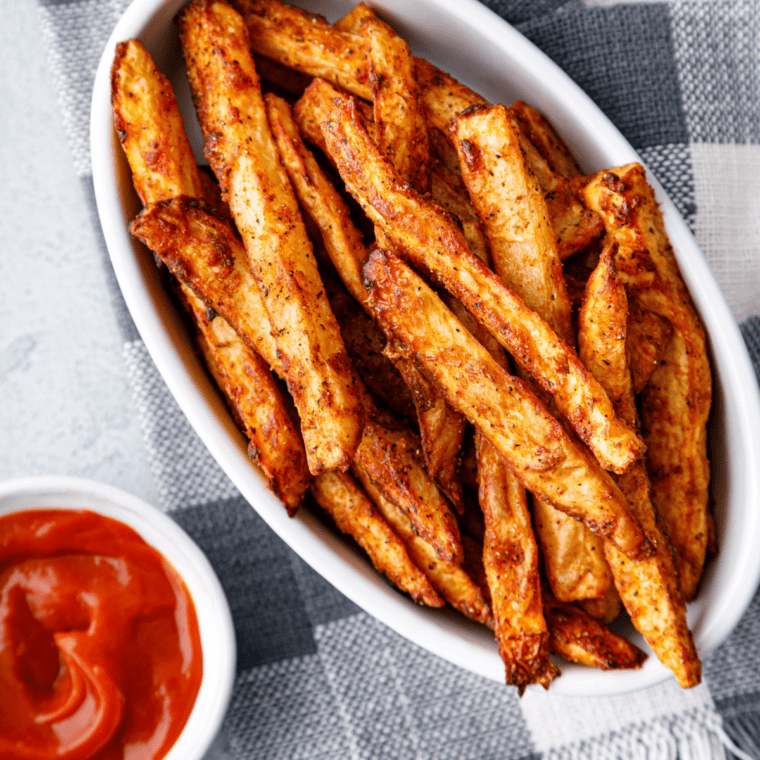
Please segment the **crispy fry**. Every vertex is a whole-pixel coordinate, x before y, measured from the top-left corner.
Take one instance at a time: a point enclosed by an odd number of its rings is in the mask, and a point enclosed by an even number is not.
[[[545,201],[535,178],[526,165],[520,146],[519,128],[512,114],[502,104],[485,108],[471,109],[456,119],[452,127],[452,136],[459,155],[463,178],[488,240],[496,272],[506,286],[518,295],[528,307],[539,314],[568,345],[572,345],[573,338],[570,320],[571,304],[567,294],[555,240],[548,221]]]
[[[360,123],[351,102],[336,102],[330,121],[322,125],[327,145],[348,189],[357,199],[373,222],[382,226],[404,256],[430,273],[474,314],[515,358],[555,399],[557,406],[605,467],[622,472],[643,453],[643,443],[639,437],[617,419],[607,396],[569,347],[468,249],[462,234],[451,218],[439,207],[423,198],[403,182],[379,153]]]
[[[353,225],[346,205],[301,139],[287,102],[268,94],[266,102],[269,121],[278,146],[280,157],[302,206],[320,230],[325,247],[335,268],[349,291],[364,308],[371,311],[361,269],[368,256],[360,234]],[[394,362],[412,391],[419,422],[424,457],[428,470],[456,505],[461,507],[461,489],[457,477],[458,456],[465,425],[464,418],[449,407],[411,363],[402,358]]]
[[[694,597],[702,573],[709,531],[707,513],[709,476],[709,464],[706,451],[706,425],[711,399],[711,378],[704,330],[694,308],[666,235],[652,189],[647,184],[643,168],[637,163],[596,175],[585,191],[588,202],[604,218],[608,241],[619,243],[614,262],[631,301],[669,321],[674,328],[674,335],[642,395],[642,427],[647,447],[647,468],[651,477],[652,499],[678,554],[680,587],[686,601]]]
[[[479,500],[485,519],[485,530],[483,559],[492,605],[497,643],[506,671],[506,682],[519,688],[521,692],[531,683],[539,683],[547,688],[559,672],[549,658],[547,626],[543,614],[538,564],[538,549],[532,529],[524,488],[509,470],[501,455],[478,429],[476,435],[479,481]]]
[[[593,618],[607,624],[616,619],[623,609],[623,604],[618,591],[613,582],[606,594],[601,597],[581,600],[576,603]]]
[[[615,634],[604,625],[574,605],[562,603],[545,594],[544,610],[550,633],[549,640],[550,651],[569,661],[605,670],[614,669],[639,669],[648,656],[625,639]]]
[[[584,599],[594,599],[605,596],[613,585],[612,573],[604,556],[603,542],[582,523],[570,518],[542,499],[534,498],[533,505],[536,533],[541,545],[547,578],[553,593],[562,601],[569,602]]]
[[[458,564],[450,561],[442,561],[432,547],[416,533],[410,520],[397,506],[387,499],[358,464],[354,462],[352,472],[362,484],[368,495],[404,543],[412,560],[428,578],[435,589],[455,608],[471,619],[487,625],[491,620],[491,611],[479,587]]]
[[[271,330],[270,324],[255,282],[248,268],[245,251],[229,223],[214,213],[201,202],[188,197],[177,197],[147,206],[131,224],[130,231],[160,257],[174,275],[189,286],[207,304],[222,316],[244,340],[249,347],[257,351],[281,378],[286,376]]]
[[[303,73],[316,77],[321,77],[366,99],[371,100],[368,63],[365,49],[358,35],[339,31],[329,25],[323,17],[273,0],[233,0],[233,5],[243,18],[248,28],[253,51]]]
[[[137,39],[117,44],[111,72],[112,105],[114,113],[114,123],[130,166],[136,191],[144,205],[181,195],[203,198],[204,192],[195,157],[192,152],[174,94],[168,81],[158,70],[144,46]]]
[[[635,393],[640,393],[648,383],[649,379],[659,363],[673,335],[673,328],[668,320],[642,307],[639,302],[634,300],[630,305],[628,313],[626,346],[628,354],[630,369]]]
[[[628,513],[622,494],[587,450],[572,441],[561,426],[520,380],[507,374],[490,355],[462,326],[424,282],[392,254],[374,250],[364,270],[377,316],[386,331],[391,333],[422,370],[441,390],[449,402],[467,416],[502,454],[525,486],[563,511],[585,521],[590,529],[613,542],[631,557],[646,556],[651,551],[640,528]]]
[[[443,602],[425,576],[411,560],[405,546],[350,474],[333,471],[319,476],[314,481],[311,488],[313,495],[321,507],[330,514],[341,531],[353,537],[367,553],[376,569],[388,578],[394,586],[411,596],[414,601],[433,607],[443,607]]]
[[[370,478],[383,495],[401,509],[411,520],[417,533],[432,546],[441,560],[462,563],[462,550],[457,522],[442,494],[417,457],[419,442],[408,429],[402,426],[393,429],[369,413],[361,443],[355,455],[355,461]]]
[[[628,472],[618,478],[618,482],[633,512],[640,522],[656,551],[653,557],[632,563],[612,546],[605,545],[605,553],[613,572],[616,585],[633,623],[662,662],[673,671],[680,685],[685,688],[696,685],[700,681],[701,667],[686,620],[686,607],[679,591],[676,569],[668,540],[659,529],[649,493],[649,483],[643,463],[637,462]],[[614,242],[604,250],[598,265],[589,278],[579,318],[579,339],[581,356],[614,400],[618,413],[632,425],[637,425],[637,412],[632,381],[626,354],[627,300],[623,283],[617,275],[613,260],[618,255],[618,245]]]
[[[342,342],[339,329],[326,298],[295,196],[277,157],[277,148],[269,129],[257,75],[249,49],[248,33],[239,15],[227,4],[210,0],[195,0],[179,16],[180,36],[188,68],[188,75],[206,141],[205,151],[229,203],[246,248],[249,264],[259,289],[285,369],[289,389],[299,411],[310,470],[315,474],[335,468],[347,469],[361,438],[363,415],[354,372]]]
[[[209,317],[205,303],[184,286],[182,293],[197,326],[201,351],[211,372],[250,441],[249,456],[261,469],[273,491],[285,504],[291,517],[295,514],[311,481],[301,434],[290,416],[284,398],[269,369],[259,355],[249,348],[222,317],[218,315]]]
[[[302,73],[264,56],[254,55],[255,68],[262,82],[270,87],[293,96],[301,96],[312,80],[311,76]]]
[[[564,177],[570,177],[580,175],[580,170],[569,149],[559,137],[547,119],[537,110],[524,101],[520,100],[512,104],[510,109],[517,120],[522,131],[535,148],[548,163],[553,172]]]
[[[420,192],[426,192],[429,184],[429,167],[430,159],[426,120],[419,100],[414,58],[406,42],[386,24],[378,19],[366,18],[361,24],[361,35],[367,41],[370,64],[370,80],[372,91],[377,146],[403,178],[407,179]]]
[[[378,18],[375,13],[366,3],[360,2],[350,11],[344,16],[339,19],[333,24],[333,28],[339,31],[359,33],[361,23],[365,18],[372,19]]]

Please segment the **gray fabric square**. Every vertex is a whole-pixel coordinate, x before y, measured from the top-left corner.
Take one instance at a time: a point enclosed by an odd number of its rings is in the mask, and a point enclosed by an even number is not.
[[[306,611],[312,624],[316,626],[357,614],[361,609],[340,592],[298,556],[295,552],[291,552],[291,561],[294,574],[299,587]]]
[[[224,726],[229,742],[229,752],[235,760],[347,760],[351,757],[340,714],[336,709],[320,660],[317,656],[309,656],[266,665],[242,674],[238,677]]]
[[[663,2],[585,9],[562,9],[551,15],[518,25],[518,29],[546,53],[584,89],[636,148],[687,143],[686,122],[681,104],[677,69],[675,64],[669,8]]]
[[[688,145],[665,145],[645,148],[640,151],[642,158],[647,166],[654,174],[657,180],[662,184],[668,195],[693,232],[695,219],[698,210],[696,206],[695,187],[690,150]]]
[[[238,671],[258,665],[317,652],[312,631],[289,560],[290,551],[242,497],[214,501],[175,512],[172,516],[193,538],[211,562],[225,591],[234,618],[238,650]]]
[[[363,612],[357,616],[316,627],[315,636],[321,658],[338,706],[349,728],[349,738],[355,757],[393,760],[413,757],[434,760],[505,760],[528,757],[533,749],[515,689],[479,677],[437,658],[397,635]]]
[[[760,6],[753,0],[686,0],[673,5],[673,32],[676,58],[690,140],[694,142],[747,143],[760,143]]]
[[[578,6],[582,4],[581,0],[482,0],[482,3],[512,24],[519,24],[551,13],[564,6]]]
[[[747,345],[750,357],[753,363],[754,368],[760,383],[760,316],[753,316],[740,326],[745,341]]]
[[[165,384],[142,342],[137,341],[125,345],[125,359],[146,443],[146,447],[160,504],[165,510],[174,510],[218,499],[237,496],[238,491],[210,454],[182,412]]]

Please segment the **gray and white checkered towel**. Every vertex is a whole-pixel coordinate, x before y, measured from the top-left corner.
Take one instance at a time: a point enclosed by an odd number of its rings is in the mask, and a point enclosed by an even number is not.
[[[616,699],[570,698],[531,689],[521,701],[514,690],[482,679],[432,656],[393,633],[334,590],[279,540],[236,491],[187,423],[158,374],[126,310],[103,248],[124,341],[124,354],[143,425],[144,437],[161,503],[204,549],[223,583],[235,618],[239,654],[237,682],[216,758],[412,758],[451,759],[520,758],[723,758],[728,746],[738,756],[760,758],[760,595],[728,641],[705,662],[705,684],[685,693],[672,682]],[[760,372],[760,229],[760,4],[754,0],[687,0],[619,4],[611,0],[486,0],[489,5],[554,59],[603,109],[653,169],[692,228],[741,326],[756,368]],[[38,0],[51,68],[75,163],[98,227],[92,189],[88,131],[91,88],[100,53],[128,0]]]

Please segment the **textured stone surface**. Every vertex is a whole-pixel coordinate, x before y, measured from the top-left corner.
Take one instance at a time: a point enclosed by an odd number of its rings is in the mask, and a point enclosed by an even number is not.
[[[70,474],[106,482],[151,500],[153,489],[137,417],[128,383],[122,346],[95,237],[66,139],[48,68],[35,4],[4,2],[0,27],[0,62],[4,75],[0,84],[0,164],[3,168],[0,199],[3,215],[0,272],[0,479],[42,474]]]

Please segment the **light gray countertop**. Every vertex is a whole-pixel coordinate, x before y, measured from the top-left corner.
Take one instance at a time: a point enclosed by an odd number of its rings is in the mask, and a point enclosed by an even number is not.
[[[150,500],[152,485],[137,416],[128,385],[122,347],[101,258],[81,186],[74,169],[48,67],[36,4],[14,0],[0,0],[0,64],[4,73],[0,87],[0,162],[4,180],[0,185],[0,206],[5,213],[0,272],[0,426],[1,436],[0,479],[43,474],[66,474],[91,478],[117,486]]]

